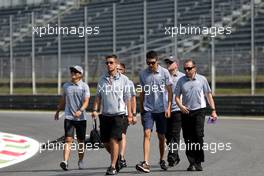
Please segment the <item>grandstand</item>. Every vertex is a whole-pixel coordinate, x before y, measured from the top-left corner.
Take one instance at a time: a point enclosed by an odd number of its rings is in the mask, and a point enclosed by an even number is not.
[[[69,0],[62,1],[54,0],[51,1],[47,0],[37,4],[4,8],[0,9],[0,30],[1,34],[0,38],[1,78],[8,78],[8,72],[9,68],[3,66],[9,64],[10,48],[10,16],[12,16],[13,32],[12,30],[13,50],[13,55],[15,59],[15,78],[30,78],[31,74],[32,35],[32,12],[34,12],[35,26],[56,25],[60,16],[61,21],[61,26],[84,26],[86,19],[89,26],[100,26],[100,34],[88,36],[88,48],[89,76],[94,77],[102,71],[104,62],[100,62],[105,55],[111,53],[115,50],[123,62],[127,63],[130,74],[136,75],[141,69],[144,64],[144,0],[86,0],[81,1]],[[232,26],[232,35],[217,36],[215,40],[216,71],[217,75],[242,75],[240,74],[250,75],[251,20],[250,19],[250,0],[215,0],[215,24],[219,26]],[[166,26],[174,26],[174,0],[148,0],[146,11],[147,27],[146,31],[147,45],[148,50],[153,49],[159,51],[162,57],[174,54],[175,43],[172,37],[164,34]],[[36,72],[38,78],[46,79],[56,78],[57,73],[58,39],[58,35],[46,35],[42,37],[35,36]],[[211,38],[203,35],[178,35],[178,54],[181,60],[190,57],[194,57],[199,65],[199,69],[203,74],[210,75],[210,53],[211,48],[210,44]],[[211,0],[178,0],[177,14],[178,16],[178,24],[211,27]],[[67,66],[71,64],[78,63],[84,66],[85,50],[85,39],[76,35],[63,35],[61,39],[62,73],[63,77],[67,79]],[[264,71],[264,60],[263,56],[264,50],[264,0],[255,0],[255,42],[257,69],[256,71],[258,75],[263,75]],[[115,31],[116,40],[114,41],[113,31]],[[87,8],[87,19],[85,16],[85,8]]]

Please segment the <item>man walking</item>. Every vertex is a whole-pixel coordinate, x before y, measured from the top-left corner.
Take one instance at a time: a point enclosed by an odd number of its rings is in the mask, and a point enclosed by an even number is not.
[[[119,144],[120,152],[119,158],[120,160],[120,169],[124,167],[127,167],[127,164],[125,159],[126,145],[126,136],[128,125],[129,127],[128,120],[124,120],[122,131],[122,139]],[[137,123],[136,110],[136,94],[134,84],[130,79],[129,81],[130,90],[131,102],[131,109],[133,117],[132,122],[133,125]],[[118,72],[122,74],[124,74],[126,73],[126,69],[125,64],[121,63],[119,63],[117,67]],[[126,114],[126,119],[127,117],[127,112]]]
[[[65,132],[65,136],[64,157],[63,155],[64,160],[60,163],[60,167],[64,170],[68,170],[68,162],[70,154],[71,145],[73,141],[74,133],[74,129],[76,130],[78,145],[78,152],[79,158],[78,165],[79,169],[83,169],[84,165],[83,161],[84,153],[85,148],[84,143],[86,135],[86,125],[87,115],[85,110],[88,106],[90,95],[90,93],[88,85],[82,81],[83,73],[83,68],[77,65],[70,68],[71,76],[71,82],[68,82],[63,85],[63,93],[59,103],[58,108],[54,117],[57,121],[59,118],[59,112],[64,109],[65,114],[64,127]]]
[[[99,120],[100,120],[100,129],[101,139],[104,144],[106,149],[111,157],[111,164],[106,171],[106,175],[116,175],[119,170],[118,158],[119,152],[119,143],[122,139],[122,129],[124,120],[128,120],[130,124],[132,120],[131,105],[129,88],[129,79],[124,75],[118,72],[117,69],[118,60],[116,55],[110,55],[106,57],[107,73],[101,77],[98,83],[95,102],[94,103],[92,117],[94,118],[98,116],[97,111],[101,104],[102,108],[102,115]],[[128,112],[128,119],[125,118],[126,108]]]
[[[210,87],[207,80],[204,76],[198,74],[197,71],[195,62],[191,59],[187,59],[184,64],[185,76],[179,79],[175,89],[176,102],[180,109],[182,113],[182,122],[183,136],[185,141],[186,147],[186,153],[188,160],[190,164],[186,171],[201,171],[203,170],[201,162],[204,162],[203,139],[204,135],[205,112],[206,104],[205,96],[211,109],[211,116],[215,121],[217,118],[217,116],[215,108],[215,104],[212,95]],[[182,100],[179,98],[182,94]]]
[[[172,167],[180,162],[178,151],[180,139],[181,125],[181,113],[180,108],[176,105],[175,98],[175,94],[173,94],[172,104],[171,117],[166,119],[167,121],[167,125],[166,140],[169,150],[168,154],[167,159],[168,162],[170,167]],[[167,68],[170,74],[173,83],[172,86],[172,90],[174,90],[178,81],[185,74],[178,70],[179,63],[178,59],[173,58],[173,56],[171,56],[163,61],[167,64]],[[164,103],[167,102],[167,96],[165,95],[166,98]]]
[[[151,51],[146,54],[146,60],[148,67],[140,73],[140,83],[143,90],[140,94],[140,106],[141,118],[144,131],[143,149],[144,155],[144,161],[143,161],[136,165],[136,169],[142,172],[149,173],[150,171],[149,157],[150,149],[150,141],[152,129],[155,121],[156,126],[156,130],[158,134],[159,143],[160,159],[159,165],[163,170],[167,170],[166,162],[164,161],[165,145],[166,122],[166,118],[170,117],[171,110],[172,92],[172,84],[168,70],[162,67],[158,63],[158,56],[155,51]],[[168,94],[167,110],[164,107],[163,96],[166,89]]]

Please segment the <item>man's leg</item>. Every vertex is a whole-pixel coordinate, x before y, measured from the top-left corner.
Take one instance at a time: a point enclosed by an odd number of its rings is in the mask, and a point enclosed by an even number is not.
[[[201,165],[201,162],[204,162],[204,152],[203,147],[204,127],[205,117],[205,113],[203,109],[201,109],[201,110],[196,113],[198,114],[195,114],[195,121],[196,119],[195,128],[195,144],[199,145],[199,148],[193,152],[195,152],[195,165],[194,165],[197,171],[202,171],[203,169]]]
[[[64,161],[68,162],[70,156],[72,141],[73,143],[73,138],[71,137],[66,137],[65,140],[65,145],[63,155]]]
[[[145,161],[148,163],[149,161],[150,145],[151,133],[151,129],[146,129],[144,132],[143,146],[144,160]]]
[[[167,158],[170,166],[174,166],[174,164],[178,164],[180,160],[178,153],[180,139],[181,123],[181,112],[177,111],[171,113],[171,117],[167,119],[167,132],[166,134],[167,144],[171,146],[169,148],[168,157]]]
[[[111,154],[110,152],[111,156],[111,164],[112,168],[115,168],[116,166],[117,161],[119,153],[119,144],[118,140],[117,140],[113,138],[111,138],[110,140],[110,144]]]
[[[123,160],[126,158],[124,158],[126,150],[126,134],[122,133],[122,141],[120,141],[120,151],[121,159]]]
[[[164,160],[165,146],[165,139],[166,139],[164,134],[158,134],[159,144],[160,158],[160,160]]]

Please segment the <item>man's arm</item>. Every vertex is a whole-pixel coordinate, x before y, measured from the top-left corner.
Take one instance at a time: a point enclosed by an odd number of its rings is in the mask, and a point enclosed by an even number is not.
[[[59,113],[62,109],[63,111],[65,107],[65,96],[64,95],[62,96],[61,97],[59,101],[59,103],[57,107],[57,110],[54,117],[55,120],[59,120]]]
[[[144,111],[144,104],[143,106],[144,102],[144,99],[145,93],[142,89],[142,92],[140,92],[140,113],[143,113]]]
[[[168,93],[168,108],[165,114],[166,117],[170,117],[171,113],[172,99],[173,95],[172,90],[172,86],[171,85],[167,85],[165,86]]]
[[[137,123],[136,110],[136,96],[132,96],[131,101],[131,106],[133,118],[133,124],[136,124]]]
[[[97,112],[98,110],[99,105],[100,107],[101,102],[101,98],[98,96],[96,96],[93,107],[92,113],[92,117],[95,118],[99,115],[98,114]]]
[[[85,112],[85,110],[88,106],[89,105],[89,101],[90,97],[85,97],[82,103],[82,105],[80,109],[75,112],[75,117],[79,118],[83,112],[84,110]]]
[[[217,119],[217,115],[215,107],[215,103],[213,98],[212,93],[208,93],[207,95],[206,93],[206,97],[209,105],[212,111],[211,113],[211,117],[215,120]]]
[[[189,111],[187,107],[183,105],[181,100],[180,97],[181,96],[176,96],[175,99],[177,105],[180,109],[182,113],[187,114],[189,113]]]

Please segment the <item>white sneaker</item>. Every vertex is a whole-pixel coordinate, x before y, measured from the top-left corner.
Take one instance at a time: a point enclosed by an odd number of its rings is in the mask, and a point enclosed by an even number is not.
[[[78,166],[80,170],[84,169],[84,164],[83,160],[79,160],[78,162]]]

